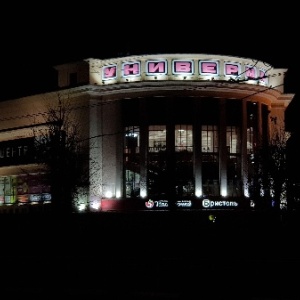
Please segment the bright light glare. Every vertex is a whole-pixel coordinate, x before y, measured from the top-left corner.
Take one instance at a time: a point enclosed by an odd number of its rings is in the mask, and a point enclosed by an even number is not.
[[[98,201],[94,201],[91,206],[92,209],[97,210],[100,208],[100,202]]]
[[[140,195],[143,199],[144,198],[148,195],[147,194],[145,190],[141,190]]]
[[[202,193],[200,189],[198,190],[197,190],[195,194],[197,198],[198,197],[201,197],[202,195]]]
[[[83,204],[83,203],[78,206],[78,211],[80,211],[80,212],[85,210],[86,208],[86,204]]]
[[[105,197],[108,198],[112,198],[113,195],[111,191],[108,191],[105,193]]]
[[[222,189],[221,194],[222,197],[226,197],[227,196],[227,192],[226,189]]]

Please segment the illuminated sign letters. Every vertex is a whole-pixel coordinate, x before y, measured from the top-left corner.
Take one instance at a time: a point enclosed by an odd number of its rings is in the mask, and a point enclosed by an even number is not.
[[[103,67],[103,68],[102,72],[103,71],[102,75],[103,79],[112,79],[117,77],[117,66],[115,65],[110,65],[112,66]]]
[[[256,68],[255,68],[251,66],[245,66],[245,70],[246,78],[251,79],[255,79],[257,77],[256,74]]]
[[[132,63],[123,63],[122,68],[123,75],[124,77],[131,76],[135,76],[140,75],[140,62],[134,62]]]
[[[213,61],[200,61],[200,67],[199,67],[201,75],[202,74],[213,75],[217,75],[218,73],[218,63]]]
[[[146,71],[148,75],[152,75],[167,74],[167,61],[147,61],[146,66]]]
[[[174,60],[173,63],[173,73],[176,74],[193,74],[194,72],[194,68],[193,61],[186,61],[178,60]]]
[[[238,205],[238,203],[234,201],[222,200],[215,200],[217,201],[207,199],[203,199],[202,204],[203,207],[206,208],[226,207],[237,207]]]
[[[255,66],[249,65],[242,65],[242,63],[226,61],[221,65],[221,62],[217,60],[197,60],[198,67],[195,71],[195,66],[196,60],[186,59],[188,60],[175,59],[171,60],[171,70],[168,67],[168,60],[163,59],[161,60],[151,60],[139,61],[122,62],[121,67],[117,64],[113,64],[102,67],[102,80],[106,81],[118,78],[118,74],[120,74],[122,78],[137,78],[137,80],[144,74],[151,76],[168,75],[171,71],[173,75],[180,75],[184,76],[189,75],[197,75],[206,76],[223,76],[236,79],[254,80],[266,85],[268,82],[266,71]],[[203,80],[203,77],[198,79]]]
[[[229,63],[225,63],[225,75],[230,76],[234,75],[235,76],[239,76],[239,75],[241,72],[240,68],[241,70],[240,64]]]
[[[0,166],[15,165],[24,163],[28,163],[32,162],[33,158],[32,151],[33,153],[34,142],[33,138],[23,138],[25,139],[20,139],[3,142],[0,143]]]

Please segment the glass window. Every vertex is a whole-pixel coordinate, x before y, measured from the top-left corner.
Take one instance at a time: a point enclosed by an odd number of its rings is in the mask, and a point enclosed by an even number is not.
[[[226,145],[229,153],[240,153],[240,141],[241,141],[239,128],[238,128],[235,126],[227,126],[226,137]]]
[[[193,140],[192,125],[176,125],[175,128],[175,151],[177,152],[182,151],[186,150],[184,151],[192,152],[193,150]]]
[[[227,169],[228,191],[228,195],[233,196],[241,196],[242,189],[241,172],[241,167],[240,148],[241,150],[240,142],[241,144],[240,129],[235,126],[227,126],[226,131],[226,145],[228,150],[227,157]]]
[[[219,158],[218,151],[219,147],[218,136],[219,136],[218,131],[218,127],[215,125],[202,125],[202,168],[203,190],[203,194],[209,196],[219,196]]]
[[[167,181],[168,179],[167,173],[166,158],[166,125],[150,125],[149,128],[149,133],[148,146],[149,144],[148,153],[148,191],[149,197],[156,198],[165,197],[168,185]]]
[[[251,128],[247,128],[247,154],[253,154],[254,146],[254,140],[253,127],[249,127]]]
[[[138,153],[139,153],[140,139],[139,127],[131,126],[125,128],[125,145],[124,152],[129,154]]]
[[[151,125],[153,126],[149,126],[149,152],[154,152],[165,151],[166,149],[166,126],[160,125]]]
[[[217,126],[213,125],[202,125],[202,152],[218,152],[218,130]]]
[[[139,154],[140,146],[140,131],[138,126],[130,126],[125,128],[124,145],[124,161],[125,183],[125,193],[127,198],[139,197],[140,181],[140,158]]]
[[[191,197],[194,193],[194,183],[193,160],[193,129],[192,125],[184,125],[175,125],[175,163],[174,167],[175,173],[175,193],[179,198],[184,197]]]

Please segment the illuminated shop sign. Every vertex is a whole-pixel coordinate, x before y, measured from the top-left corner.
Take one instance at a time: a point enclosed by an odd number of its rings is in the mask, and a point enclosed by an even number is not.
[[[167,74],[167,61],[151,61],[151,60],[146,62],[146,71],[147,75],[163,75]]]
[[[146,208],[150,209],[155,208],[167,208],[169,207],[168,200],[153,200],[149,199],[149,200],[145,202],[145,204]]]
[[[199,62],[199,66],[200,74],[203,75],[218,75],[219,73],[219,71],[218,62],[210,61],[201,61]]]
[[[214,208],[231,207],[237,207],[238,205],[239,204],[235,201],[221,200],[215,200],[203,199],[202,204],[203,208]]]
[[[25,139],[20,139],[2,142],[0,144],[0,166],[15,165],[25,163],[31,163],[33,160],[33,155],[34,139],[32,138],[23,138]]]
[[[115,79],[117,76],[117,65],[111,65],[102,69],[102,78],[105,79]]]
[[[191,208],[192,206],[192,201],[190,200],[180,200],[176,201],[176,206],[180,208]]]
[[[194,66],[193,61],[174,60],[173,60],[172,65],[173,74],[185,74],[183,75],[190,74],[194,74]]]
[[[145,202],[145,204],[146,208],[150,209],[155,208],[168,208],[169,206],[168,200],[153,200],[149,199],[149,200]],[[179,208],[191,208],[192,206],[192,201],[190,200],[177,200],[175,203],[176,207]]]
[[[258,81],[260,83],[266,85],[268,84],[267,71],[264,69],[257,66],[227,61],[222,62],[218,60],[199,60],[187,59],[159,60],[151,60],[140,61],[125,61],[120,64],[122,65],[112,64],[102,67],[102,80],[107,81],[115,79],[119,76],[123,78],[139,78],[144,74],[147,76],[155,76],[158,80],[160,75],[173,75],[194,76],[198,75],[202,77],[209,79],[213,78],[217,79],[213,76],[224,76],[228,79],[237,79],[242,78],[242,79]],[[169,63],[171,67],[169,71],[168,67]]]
[[[122,75],[123,77],[134,76],[139,76],[141,73],[141,68],[140,63],[138,60],[137,62],[129,63],[123,63],[122,66]]]

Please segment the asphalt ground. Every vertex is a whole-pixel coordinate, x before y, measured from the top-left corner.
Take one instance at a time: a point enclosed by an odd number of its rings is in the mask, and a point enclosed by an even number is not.
[[[255,299],[279,300],[300,299],[299,285],[300,255],[299,237],[300,219],[297,214],[279,215],[272,213],[206,211],[156,212],[145,211],[124,213],[110,212],[94,214],[76,214],[69,216],[57,216],[49,214],[0,215],[1,237],[1,260],[0,264],[1,284],[0,295],[15,298],[27,296],[31,299],[53,299],[59,297],[66,299],[230,299]]]

